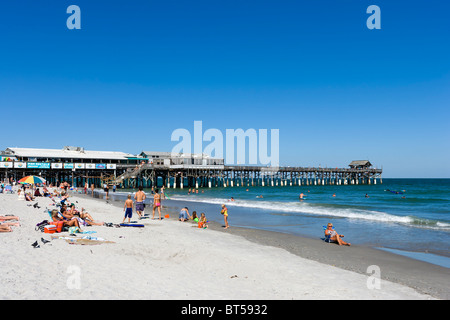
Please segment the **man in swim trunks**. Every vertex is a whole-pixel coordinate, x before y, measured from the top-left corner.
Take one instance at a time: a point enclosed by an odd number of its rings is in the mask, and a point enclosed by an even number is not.
[[[126,218],[128,217],[129,224],[132,216],[133,204],[133,200],[131,200],[131,195],[128,195],[126,202],[125,200],[124,209],[125,215],[123,221],[124,224]]]
[[[159,218],[161,221],[161,197],[158,189],[155,189],[154,199],[153,206],[153,215],[152,219],[154,219],[155,211],[156,208],[158,208]]]
[[[139,190],[135,195],[134,198],[136,201],[136,211],[139,216],[139,219],[141,219],[144,214],[144,202],[146,198],[146,196],[144,192],[143,191],[143,187],[141,186],[140,185]]]

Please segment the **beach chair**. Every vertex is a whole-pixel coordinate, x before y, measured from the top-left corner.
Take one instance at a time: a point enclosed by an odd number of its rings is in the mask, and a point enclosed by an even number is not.
[[[332,240],[331,239],[330,235],[325,235],[324,238],[321,239],[328,243],[333,243],[336,241]],[[323,226],[323,230],[324,232],[327,228],[327,226]],[[331,228],[334,229],[334,228],[335,227]]]
[[[53,218],[51,214],[51,210],[47,208],[46,209],[47,213],[49,214],[50,220],[51,221],[53,221]],[[69,231],[69,227],[65,226],[67,227],[63,227],[61,231],[61,232],[65,232]],[[61,215],[62,214],[58,212],[58,214],[62,219],[66,220],[66,218]]]

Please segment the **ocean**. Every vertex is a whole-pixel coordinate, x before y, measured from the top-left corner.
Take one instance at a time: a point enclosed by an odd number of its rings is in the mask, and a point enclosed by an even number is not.
[[[189,189],[165,189],[168,199],[163,204],[177,210],[184,206],[188,207],[190,212],[205,213],[208,220],[223,223],[223,217],[220,213],[220,204],[226,204],[228,208],[230,227],[234,226],[267,230],[315,238],[323,238],[323,227],[330,221],[339,234],[345,235],[344,240],[353,244],[397,250],[407,252],[420,252],[450,258],[450,179],[383,179],[383,183],[374,185],[276,186],[201,188],[198,194],[188,194]],[[136,191],[121,189],[116,196]],[[299,193],[304,193],[304,201],[299,200]]]

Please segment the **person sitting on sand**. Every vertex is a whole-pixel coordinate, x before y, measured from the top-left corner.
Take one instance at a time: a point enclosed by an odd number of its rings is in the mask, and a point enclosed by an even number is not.
[[[91,226],[92,225],[104,225],[104,223],[102,222],[97,222],[92,219],[93,220],[85,219],[81,218],[81,217],[78,211],[74,210],[74,204],[73,207],[71,205],[71,210],[67,210],[65,205],[61,209],[61,215],[67,220],[74,220],[74,219],[78,221],[79,225],[87,226],[87,225]]]
[[[82,218],[84,220],[88,220],[93,223],[97,223],[93,225],[102,225],[105,223],[101,222],[94,222],[96,221],[88,212],[84,211],[86,209],[82,208],[82,211],[78,213],[81,219]]]
[[[60,203],[63,204],[68,200],[69,196],[68,194],[63,191],[61,193],[61,198]]]
[[[58,215],[59,215],[58,211],[59,210],[53,209],[51,213],[51,215],[53,222],[57,222],[62,221],[64,222],[63,226],[71,227],[74,226],[78,227],[80,232],[83,232],[80,227],[79,223],[77,219],[67,220],[65,220],[59,217]]]
[[[46,197],[51,196],[51,195],[48,189],[44,186],[43,189],[43,196]]]
[[[28,193],[25,193],[25,200],[28,201],[33,201],[34,198]]]
[[[201,215],[198,223],[198,227],[201,228],[208,228],[207,222],[206,218],[205,213],[201,213]]]
[[[82,212],[79,212],[79,211],[75,209],[75,204],[72,203],[67,211],[67,214],[78,219],[79,219],[80,224],[87,225],[104,225],[104,222],[98,221],[95,220],[89,213],[85,212],[84,213],[84,208],[82,208]]]
[[[345,245],[350,246],[351,244],[346,242],[341,239],[345,235],[340,235],[333,229],[333,225],[330,223],[328,223],[325,231],[325,235],[330,237],[330,240],[339,244],[340,245]]]

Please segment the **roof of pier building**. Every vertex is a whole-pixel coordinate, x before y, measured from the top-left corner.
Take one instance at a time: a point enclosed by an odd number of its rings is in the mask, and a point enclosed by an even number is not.
[[[349,165],[349,167],[354,168],[365,168],[372,167],[372,164],[367,160],[354,160],[356,161],[352,161]]]
[[[3,153],[19,158],[35,158],[58,159],[62,158],[67,159],[93,159],[122,160],[126,160],[132,157],[136,156],[128,153],[113,151],[94,151],[86,150],[81,147],[73,147],[67,146],[61,149],[48,149],[26,148],[7,148]]]

